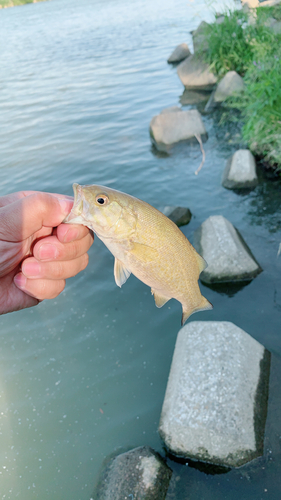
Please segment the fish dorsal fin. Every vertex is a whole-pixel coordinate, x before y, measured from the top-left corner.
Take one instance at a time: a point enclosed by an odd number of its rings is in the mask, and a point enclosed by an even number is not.
[[[196,312],[213,309],[213,306],[205,297],[201,296],[201,303],[196,307],[191,308],[193,307],[186,308],[188,307],[183,307],[182,320],[182,327],[190,315]]]
[[[131,273],[131,271],[126,268],[123,263],[116,258],[115,257],[114,270],[114,275],[116,284],[120,287],[126,282],[129,277]]]
[[[151,293],[154,295],[155,303],[158,308],[161,308],[166,302],[170,300],[170,298],[165,297],[160,294],[154,290],[152,289],[151,288]]]
[[[140,243],[136,242],[133,242],[131,247],[130,249],[130,253],[136,257],[136,258],[142,262],[150,262],[155,261],[159,258],[159,254],[157,250],[147,245]]]

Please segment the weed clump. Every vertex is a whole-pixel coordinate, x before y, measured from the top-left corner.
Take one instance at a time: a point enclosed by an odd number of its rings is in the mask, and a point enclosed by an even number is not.
[[[223,22],[210,25],[206,31],[208,42],[208,49],[204,53],[205,60],[220,77],[229,71],[234,70],[244,78],[245,86],[244,93],[225,102],[225,106],[230,110],[235,108],[240,110],[243,123],[242,133],[244,141],[248,144],[253,153],[264,158],[269,165],[276,167],[281,171],[281,28],[279,32],[274,28],[281,19],[281,4],[273,7],[260,7],[248,13],[242,10],[236,11],[229,11],[225,13]]]

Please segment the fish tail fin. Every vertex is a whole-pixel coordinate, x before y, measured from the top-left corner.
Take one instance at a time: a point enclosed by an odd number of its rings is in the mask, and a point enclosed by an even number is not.
[[[213,309],[213,306],[205,297],[201,296],[202,299],[198,307],[184,307],[183,305],[183,310],[181,323],[182,327],[190,315],[196,312]]]

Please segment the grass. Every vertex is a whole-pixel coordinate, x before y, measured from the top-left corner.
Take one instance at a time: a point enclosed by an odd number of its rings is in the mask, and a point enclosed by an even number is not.
[[[276,34],[270,26],[270,18],[274,17],[277,21],[281,21],[281,4],[273,7],[259,7],[256,11],[255,20],[242,10],[226,12],[223,23],[219,24],[215,23],[209,26],[205,33],[208,39],[208,50],[203,53],[205,59],[211,66],[214,72],[221,77],[228,71],[234,70],[244,78],[245,84],[245,91],[242,95],[229,99],[225,104],[229,110],[235,108],[240,110],[244,125],[242,129],[243,138],[255,155],[263,158],[271,167],[276,167],[281,171],[281,33]]]

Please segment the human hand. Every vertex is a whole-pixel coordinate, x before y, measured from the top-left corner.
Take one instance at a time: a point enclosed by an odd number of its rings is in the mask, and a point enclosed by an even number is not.
[[[87,252],[93,242],[93,234],[83,225],[61,224],[73,206],[73,199],[64,195],[30,191],[20,191],[0,198],[0,314],[18,310],[36,305],[42,300],[54,298],[62,292],[65,286],[65,279],[74,276],[86,267],[88,262]]]

